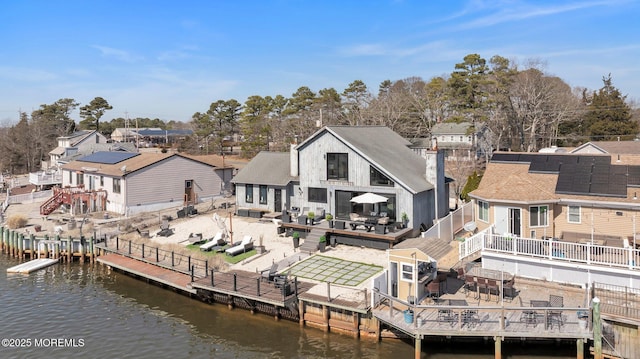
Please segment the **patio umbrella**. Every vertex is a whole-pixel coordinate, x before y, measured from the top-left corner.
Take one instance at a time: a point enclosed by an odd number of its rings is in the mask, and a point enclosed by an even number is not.
[[[361,195],[354,197],[349,201],[360,204],[375,204],[385,202],[387,202],[389,198],[379,195],[369,192],[368,192]]]

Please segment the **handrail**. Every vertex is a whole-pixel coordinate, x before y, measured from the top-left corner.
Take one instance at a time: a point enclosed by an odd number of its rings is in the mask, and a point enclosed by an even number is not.
[[[146,263],[173,270],[184,274],[188,274],[192,275],[196,278],[207,278],[210,267],[208,261],[196,258],[157,247],[135,242],[131,240],[121,239],[116,237],[111,239],[111,244],[105,241],[105,245],[100,247],[104,250],[142,261]]]
[[[640,270],[640,249],[605,246],[588,243],[584,244],[569,242],[534,239],[492,234],[488,231],[490,228],[473,236],[460,243],[460,259],[463,259],[479,251],[501,253],[541,258],[574,263],[582,263],[590,265],[601,265],[636,270]]]

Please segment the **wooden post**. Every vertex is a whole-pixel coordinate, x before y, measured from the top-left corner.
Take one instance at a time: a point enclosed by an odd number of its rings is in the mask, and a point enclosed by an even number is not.
[[[501,348],[502,337],[498,336],[495,336],[494,339],[495,355],[495,359],[502,359]]]
[[[29,239],[30,255],[30,259],[34,259],[36,251],[35,244],[36,243],[35,236],[34,234],[31,234]]]
[[[73,242],[71,236],[69,236],[67,240],[67,247],[66,251],[67,261],[69,263],[71,263],[73,259]]]
[[[260,282],[261,278],[256,278],[257,284],[257,295],[258,297],[261,296],[260,291]]]
[[[577,354],[576,359],[584,359],[584,343],[583,339],[578,339],[576,340],[576,344]]]
[[[15,246],[16,242],[17,234],[14,230],[13,232],[12,230],[11,235],[10,253],[12,257],[15,257],[16,253],[16,250]]]
[[[56,259],[60,259],[61,245],[60,237],[57,233],[55,236],[55,239],[57,242],[54,258]]]
[[[44,258],[49,258],[48,244],[46,242],[50,239],[48,235],[49,234],[45,234],[44,239],[44,243],[45,241],[43,251]]]
[[[211,286],[214,287],[214,269],[211,269]]]
[[[18,257],[21,259],[23,259],[24,251],[24,234],[21,233],[19,236],[18,241]]]
[[[92,264],[95,260],[95,236],[92,236],[90,239],[90,243],[89,244],[90,248],[90,252],[91,258],[90,256],[90,261]]]
[[[322,313],[324,322],[323,329],[324,332],[329,332],[329,309],[327,305],[323,305],[322,308]]]
[[[420,359],[421,357],[421,338],[418,334],[415,339],[415,351],[414,356],[416,359]]]
[[[4,227],[2,226],[0,226],[0,252],[3,252],[4,250]]]
[[[603,359],[602,346],[602,328],[600,312],[600,298],[596,297],[592,299],[593,307],[593,327],[594,349],[594,359]]]
[[[306,310],[305,306],[305,302],[302,299],[298,299],[299,303],[299,321],[300,327],[304,327],[304,315]]]

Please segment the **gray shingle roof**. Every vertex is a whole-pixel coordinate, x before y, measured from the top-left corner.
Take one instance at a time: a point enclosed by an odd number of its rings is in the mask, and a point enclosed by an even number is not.
[[[290,154],[286,152],[260,152],[243,168],[237,174],[232,180],[233,183],[242,183],[282,186],[286,186],[289,182],[297,180],[297,178],[290,176]]]
[[[298,146],[299,149],[303,147],[323,131],[328,131],[367,160],[397,183],[401,185],[411,192],[418,193],[435,188],[425,178],[426,170],[426,164],[425,160],[409,148],[411,143],[387,127],[381,126],[328,126],[306,140]]]

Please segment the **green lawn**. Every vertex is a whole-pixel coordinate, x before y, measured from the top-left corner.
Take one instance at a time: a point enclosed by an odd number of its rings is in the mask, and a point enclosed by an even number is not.
[[[186,246],[187,249],[192,250],[198,252],[203,255],[210,258],[218,257],[223,258],[226,262],[231,264],[235,264],[258,253],[254,249],[247,252],[243,253],[233,256],[226,255],[224,251],[220,252],[206,251],[200,251],[200,244],[190,244]],[[229,245],[222,248],[225,249],[229,247]]]

